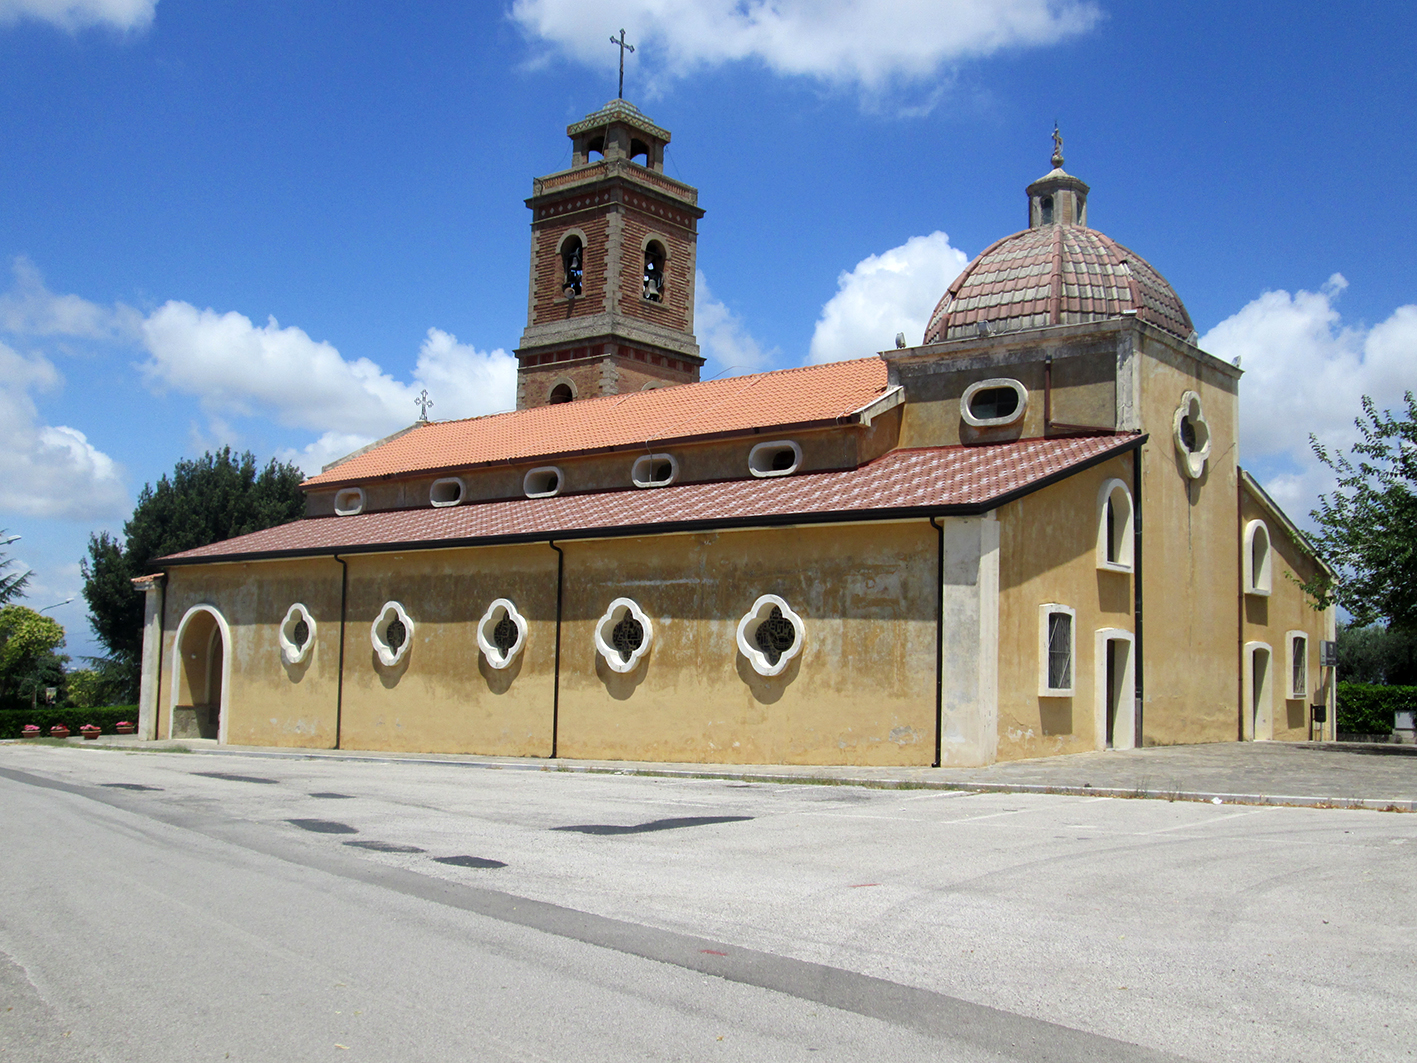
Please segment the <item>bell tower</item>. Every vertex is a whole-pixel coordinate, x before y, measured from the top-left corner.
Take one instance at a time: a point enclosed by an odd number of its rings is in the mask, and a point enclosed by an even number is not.
[[[696,381],[703,363],[693,332],[694,284],[698,209],[696,188],[665,176],[662,161],[671,133],[651,123],[633,104],[619,98],[566,129],[573,148],[572,168],[535,179],[527,205],[532,211],[531,269],[527,325],[518,348],[518,409]]]

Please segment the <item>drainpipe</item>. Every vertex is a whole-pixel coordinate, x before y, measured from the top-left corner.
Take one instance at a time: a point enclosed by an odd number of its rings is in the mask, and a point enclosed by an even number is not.
[[[558,754],[559,710],[559,681],[562,627],[564,552],[553,540],[548,540],[547,545],[558,553],[554,668],[553,673],[553,706],[552,737],[550,759],[556,759]]]
[[[938,598],[936,633],[935,747],[933,767],[940,767],[942,759],[943,689],[943,578],[944,548],[944,528],[931,516],[930,523],[937,531],[937,578],[936,582]]]
[[[347,591],[347,561],[336,554],[332,558],[342,565],[340,617],[340,635],[337,677],[337,694],[334,749],[341,749],[342,703],[343,679],[344,668]]]
[[[1142,448],[1137,448],[1133,453],[1133,533],[1134,537],[1133,564],[1134,608],[1133,625],[1135,662],[1134,667],[1135,691],[1134,722],[1134,748],[1141,748],[1143,744],[1144,695],[1143,591]]]

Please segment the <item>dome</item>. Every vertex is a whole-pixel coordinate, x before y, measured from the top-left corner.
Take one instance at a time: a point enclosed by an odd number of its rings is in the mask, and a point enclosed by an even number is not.
[[[1140,319],[1185,340],[1195,332],[1186,309],[1167,281],[1146,261],[1100,232],[1074,225],[1051,224],[1025,230],[998,241],[977,257],[955,280],[937,306],[925,331],[925,344],[995,333],[1113,319],[1133,310]]]

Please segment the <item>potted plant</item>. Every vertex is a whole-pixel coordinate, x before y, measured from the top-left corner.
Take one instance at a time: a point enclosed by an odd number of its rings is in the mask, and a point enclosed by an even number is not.
[[[50,737],[57,738],[69,738],[70,732],[66,725],[62,723],[58,723],[53,725],[50,729]]]
[[[80,726],[80,732],[84,740],[94,740],[103,732],[99,726],[92,723],[88,723]]]
[[[118,721],[115,726],[116,733],[122,735],[131,735],[136,733],[136,724],[130,721]]]
[[[42,730],[38,725],[32,724],[26,724],[22,730],[22,738],[38,738],[42,736]]]

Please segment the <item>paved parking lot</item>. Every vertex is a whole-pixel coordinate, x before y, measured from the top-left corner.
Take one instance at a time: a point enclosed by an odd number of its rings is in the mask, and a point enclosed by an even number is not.
[[[148,753],[0,746],[0,796],[10,828],[0,878],[0,989],[17,1003],[0,1026],[0,1059],[519,1059],[1377,1060],[1413,1058],[1405,1020],[1417,999],[1411,884],[1417,871],[1417,817],[1386,812],[842,786],[566,772],[473,769],[455,762]],[[1249,770],[1315,752],[1283,749],[1241,763]],[[1162,763],[1144,751],[1112,762]],[[1408,758],[1361,757],[1400,769]]]

